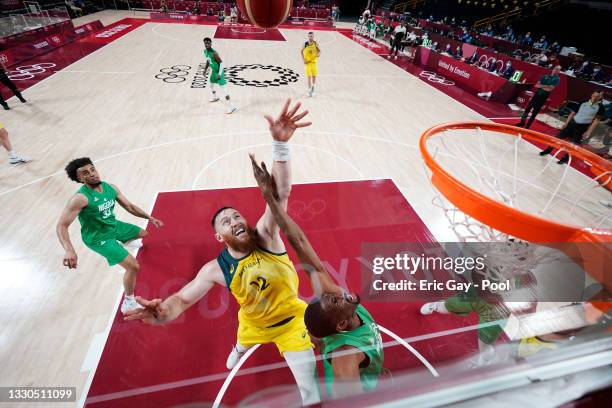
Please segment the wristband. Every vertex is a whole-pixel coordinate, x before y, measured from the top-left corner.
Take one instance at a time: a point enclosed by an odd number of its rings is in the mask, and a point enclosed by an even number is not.
[[[287,142],[277,141],[275,140],[272,142],[273,146],[273,160],[281,162],[289,161],[290,157],[290,151],[289,146]]]

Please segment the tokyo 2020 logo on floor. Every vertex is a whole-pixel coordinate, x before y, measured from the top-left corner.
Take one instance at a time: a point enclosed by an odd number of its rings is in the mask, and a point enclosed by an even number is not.
[[[290,69],[272,65],[252,64],[246,65],[237,65],[226,68],[225,73],[227,80],[238,86],[267,87],[275,86],[275,87],[287,85],[290,83],[298,82],[299,74]],[[263,80],[247,79],[249,72],[252,72],[256,70],[262,70],[272,72],[276,74],[276,78],[272,79]]]

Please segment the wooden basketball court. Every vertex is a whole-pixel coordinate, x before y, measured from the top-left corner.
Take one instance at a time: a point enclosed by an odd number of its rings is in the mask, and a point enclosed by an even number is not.
[[[300,52],[309,30],[280,28],[273,40],[216,38],[216,26],[125,21],[134,25],[124,35],[49,76],[23,92],[29,102],[23,106],[10,99],[11,109],[0,116],[17,150],[28,154],[35,160],[27,165],[11,166],[4,160],[0,165],[0,205],[5,216],[0,231],[0,328],[0,376],[3,385],[76,386],[79,404],[84,403],[117,312],[122,290],[122,268],[107,266],[105,260],[87,249],[80,240],[78,222],[69,230],[80,260],[76,271],[62,267],[63,252],[54,232],[62,208],[79,186],[68,179],[62,168],[73,158],[90,156],[104,179],[118,185],[129,199],[148,211],[155,207],[159,192],[222,189],[255,186],[247,153],[252,152],[264,161],[271,162],[270,138],[263,114],[276,114],[287,97],[302,103],[314,125],[298,132],[291,142],[293,177],[295,185],[350,181],[390,179],[410,207],[426,227],[434,241],[457,241],[441,210],[430,202],[436,195],[429,182],[417,145],[422,131],[436,124],[457,121],[484,121],[488,119],[338,31],[316,30],[315,35],[322,50],[315,98],[308,98]],[[227,86],[238,111],[228,116],[222,103],[209,103],[209,88],[199,76],[204,37],[211,37],[225,67],[243,86],[231,83]],[[582,190],[580,186],[588,176],[569,168],[567,197]],[[384,197],[364,203],[354,194],[356,208],[385,211]],[[544,165],[544,160],[522,160],[520,172],[536,174]],[[104,12],[102,22],[106,25],[136,16],[131,14]],[[601,211],[597,202],[610,196],[601,188],[587,200],[595,212]],[[203,363],[208,352],[224,361],[230,346],[201,352]],[[551,166],[545,176],[551,179],[550,190],[565,168]],[[424,335],[442,328],[424,325],[421,332],[407,331],[399,336]],[[144,226],[143,222],[118,209],[118,218]],[[465,166],[459,157],[449,161],[457,172]],[[522,146],[521,154],[537,154],[536,146]],[[173,263],[171,250],[163,265],[171,273]],[[201,235],[212,234],[208,224],[201,224]],[[335,216],[350,224],[340,206]],[[478,149],[478,140],[468,141],[468,149]],[[215,395],[204,395],[201,400],[213,401]],[[136,360],[128,362],[130,369],[137,369]],[[248,34],[236,29],[238,37]],[[554,217],[564,220],[562,211]]]

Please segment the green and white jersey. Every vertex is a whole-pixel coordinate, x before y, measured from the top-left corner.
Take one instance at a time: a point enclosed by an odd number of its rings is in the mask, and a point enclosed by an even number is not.
[[[101,186],[101,193],[84,185],[76,192],[84,195],[88,201],[88,205],[82,209],[78,215],[78,218],[81,225],[81,235],[84,243],[89,245],[98,243],[104,240],[113,238],[116,230],[117,222],[114,211],[117,193],[115,189],[108,183],[102,181]]]
[[[323,360],[324,374],[327,392],[330,397],[334,394],[332,388],[334,377],[332,363],[333,351],[338,348],[344,346],[349,346],[357,348],[365,354],[366,358],[360,367],[360,377],[362,386],[364,391],[370,390],[375,388],[377,384],[378,378],[381,372],[384,359],[383,347],[380,332],[376,323],[370,314],[362,305],[358,305],[356,309],[357,314],[363,323],[361,326],[347,333],[339,333],[329,336],[323,338]]]

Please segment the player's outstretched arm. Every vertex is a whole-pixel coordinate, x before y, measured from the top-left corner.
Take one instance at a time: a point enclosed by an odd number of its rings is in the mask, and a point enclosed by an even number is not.
[[[207,294],[215,283],[225,285],[222,273],[217,261],[213,260],[204,265],[193,280],[186,285],[177,292],[164,300],[158,299],[148,300],[137,296],[136,300],[143,308],[130,311],[125,314],[124,320],[140,320],[148,324],[163,324],[172,321]]]
[[[289,98],[285,103],[278,117],[274,118],[269,115],[265,115],[273,141],[274,148],[273,155],[273,164],[272,173],[276,181],[279,198],[279,202],[282,208],[286,209],[291,189],[291,173],[289,147],[287,143],[292,137],[297,129],[310,126],[312,122],[299,122],[309,113],[308,111],[298,112],[301,106],[300,102],[291,108],[291,101]],[[257,224],[257,232],[268,250],[275,252],[279,252],[285,249],[278,234],[278,227],[273,216],[270,211],[269,206],[267,206],[264,214]]]
[[[116,201],[127,211],[133,215],[140,218],[147,219],[157,228],[163,226],[164,224],[162,221],[155,218],[146,213],[145,211],[128,200],[118,188],[116,185],[110,184],[115,189],[117,194]]]
[[[88,199],[82,194],[75,194],[70,200],[62,212],[56,228],[56,233],[61,245],[65,249],[65,254],[63,260],[63,265],[68,267],[71,269],[77,267],[77,255],[71,242],[68,230],[69,227],[78,215],[82,209],[88,205]]]
[[[313,288],[315,295],[320,295],[323,293],[344,293],[343,289],[335,284],[322,264],[320,259],[312,247],[302,229],[293,220],[288,214],[280,199],[274,176],[269,174],[263,161],[260,167],[257,163],[254,156],[250,155],[253,171],[257,182],[267,203],[275,222],[286,237],[296,252],[300,260],[305,266]]]

